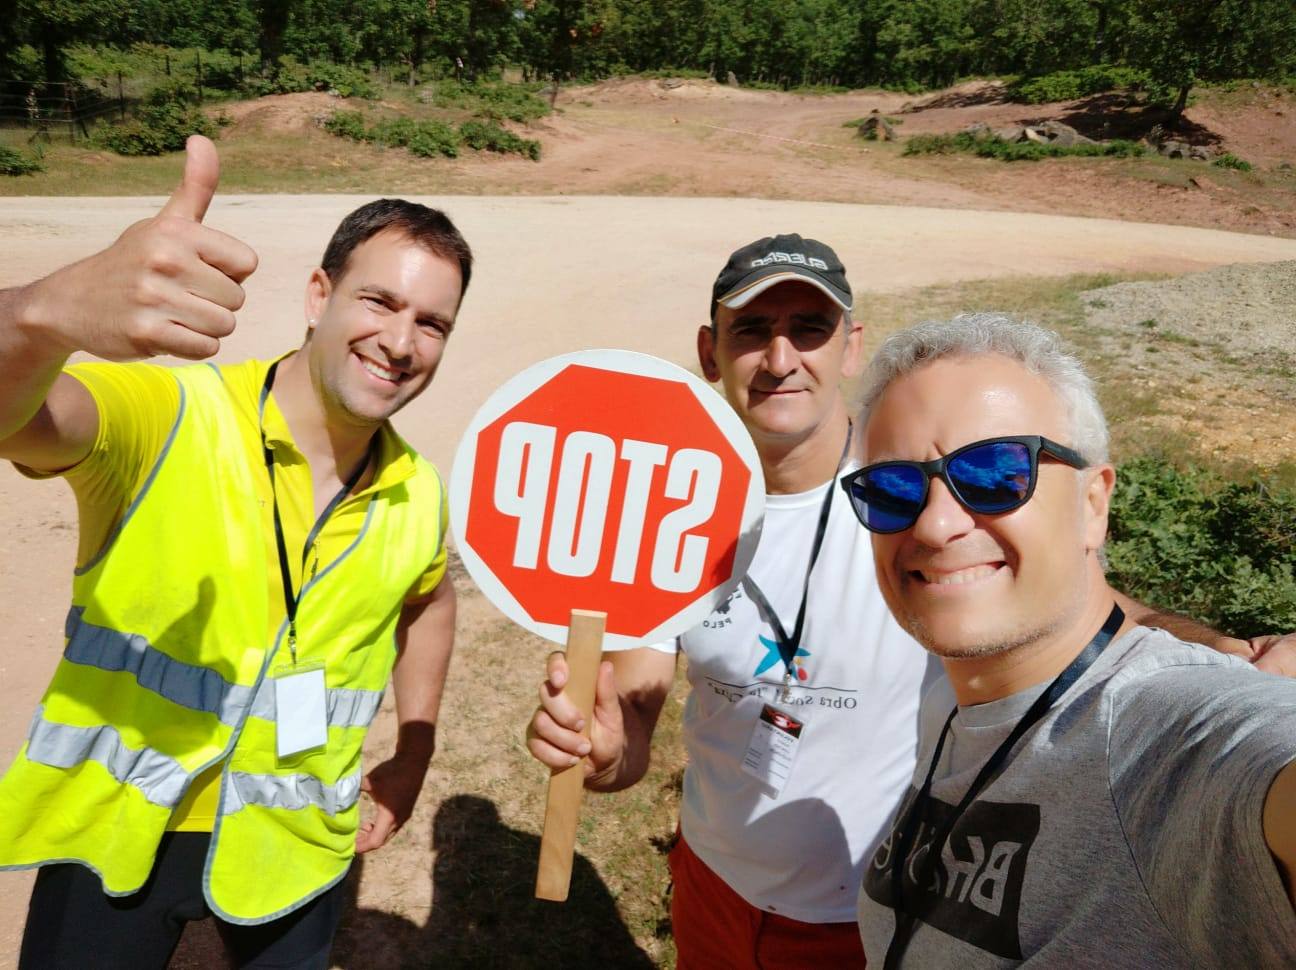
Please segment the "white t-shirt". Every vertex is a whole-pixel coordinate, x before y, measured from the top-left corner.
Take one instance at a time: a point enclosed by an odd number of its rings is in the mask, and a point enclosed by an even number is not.
[[[702,861],[752,905],[805,922],[852,922],[866,853],[886,829],[914,770],[920,698],[926,681],[941,674],[939,665],[893,621],[877,587],[869,538],[835,481],[806,493],[767,496],[763,533],[749,573],[791,636],[825,490],[834,489],[829,522],[811,581],[798,666],[804,675],[792,686],[790,704],[780,701],[785,671],[773,633],[742,586],[698,627],[655,649],[685,651],[692,690],[683,716],[688,759],[680,824],[685,838]],[[740,767],[760,711],[767,701],[791,712],[805,724],[791,774],[776,798]]]

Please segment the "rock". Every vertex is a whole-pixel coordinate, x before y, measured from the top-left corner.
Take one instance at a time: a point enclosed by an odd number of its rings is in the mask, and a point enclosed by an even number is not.
[[[679,78],[667,78],[660,81],[660,87],[667,89],[673,89],[681,87],[684,83],[684,80]]]
[[[1045,133],[1041,130],[1037,128],[1027,126],[1023,128],[1024,140],[1041,144],[1048,144],[1049,140]]]
[[[726,84],[733,87],[739,87],[739,82],[733,71],[727,71]]]
[[[1049,143],[1065,148],[1083,144],[1096,144],[1093,140],[1082,135],[1072,127],[1063,123],[1051,120],[1044,123],[1039,129],[1046,137]]]
[[[1190,146],[1188,157],[1193,160],[1204,161],[1209,161],[1211,157],[1210,151],[1206,148],[1202,146]]]
[[[894,128],[888,120],[875,110],[869,116],[862,121],[858,127],[858,134],[866,140],[887,141],[896,141],[896,133]]]
[[[976,138],[982,138],[987,137],[993,134],[989,126],[982,122],[976,122],[962,129],[960,133],[968,134]]]
[[[1025,126],[1021,125],[1012,125],[991,130],[993,136],[1005,142],[1016,143],[1025,140]]]
[[[1158,146],[1159,153],[1164,156],[1170,158],[1186,158],[1191,147],[1185,142],[1167,139]]]

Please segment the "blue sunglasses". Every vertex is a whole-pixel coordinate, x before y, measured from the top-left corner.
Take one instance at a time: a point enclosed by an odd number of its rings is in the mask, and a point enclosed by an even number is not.
[[[869,465],[840,479],[858,520],[873,533],[889,534],[912,528],[925,506],[931,478],[938,475],[959,503],[970,512],[986,515],[1006,513],[1027,503],[1036,487],[1039,455],[1043,453],[1080,470],[1089,464],[1080,453],[1040,435],[998,437],[974,442],[932,461],[890,461]]]

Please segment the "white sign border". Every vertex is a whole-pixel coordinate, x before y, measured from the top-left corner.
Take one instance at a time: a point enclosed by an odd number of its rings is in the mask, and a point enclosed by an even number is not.
[[[731,577],[642,636],[605,633],[603,650],[622,650],[668,640],[697,625],[728,597],[746,573],[755,554],[763,523],[765,492],[762,465],[748,431],[725,400],[706,383],[683,368],[651,355],[615,349],[594,349],[565,354],[536,363],[512,377],[492,393],[471,419],[456,451],[450,479],[450,501],[451,523],[461,560],[476,585],[497,608],[517,624],[546,639],[565,645],[568,626],[535,621],[467,542],[466,527],[478,436],[484,428],[563,370],[573,365],[674,381],[687,386],[750,471]],[[572,608],[598,609],[600,604],[572,604]]]

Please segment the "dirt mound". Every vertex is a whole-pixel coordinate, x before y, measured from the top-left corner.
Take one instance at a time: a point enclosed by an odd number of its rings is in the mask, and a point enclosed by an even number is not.
[[[289,94],[271,95],[251,100],[223,105],[220,111],[233,122],[227,131],[234,134],[299,132],[317,127],[321,118],[327,118],[335,110],[348,104],[346,99],[323,92],[304,92]]]

